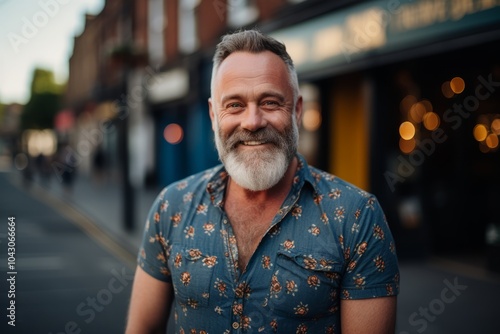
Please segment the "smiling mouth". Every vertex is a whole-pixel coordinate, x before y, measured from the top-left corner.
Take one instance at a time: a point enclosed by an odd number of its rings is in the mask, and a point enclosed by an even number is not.
[[[266,143],[266,141],[245,141],[241,142],[242,145],[249,146],[256,146],[261,145]]]

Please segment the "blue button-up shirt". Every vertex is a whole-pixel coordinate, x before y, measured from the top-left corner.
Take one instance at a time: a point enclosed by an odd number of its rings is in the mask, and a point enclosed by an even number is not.
[[[360,299],[396,295],[399,289],[399,274],[394,242],[383,212],[374,196],[334,176],[310,166],[299,155],[299,165],[291,190],[250,260],[244,273],[237,266],[238,254],[236,238],[223,206],[228,175],[222,165],[170,185],[161,192],[153,205],[146,223],[143,241],[138,258],[139,265],[151,276],[172,284],[175,294],[174,308],[177,333],[340,333],[340,299]]]

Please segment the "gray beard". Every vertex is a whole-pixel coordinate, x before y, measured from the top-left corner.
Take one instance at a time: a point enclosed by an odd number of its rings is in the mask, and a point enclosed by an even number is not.
[[[270,127],[253,132],[240,129],[235,130],[229,137],[222,141],[223,136],[216,120],[215,141],[219,156],[231,178],[239,185],[244,188],[253,191],[260,191],[272,188],[283,178],[289,166],[297,151],[298,139],[298,127],[294,116],[292,122],[291,126],[287,127],[284,134],[279,133],[278,131]],[[243,141],[250,141],[252,140],[265,140],[272,143],[270,147],[266,147],[261,149],[245,150],[249,152],[238,152],[237,145]]]
[[[280,151],[276,153],[270,152],[270,149],[263,152],[255,152],[238,154],[235,152],[230,152],[224,162],[227,171],[230,176],[237,184],[246,189],[254,191],[259,191],[269,189],[278,183],[283,177],[288,167],[289,163],[284,152]]]

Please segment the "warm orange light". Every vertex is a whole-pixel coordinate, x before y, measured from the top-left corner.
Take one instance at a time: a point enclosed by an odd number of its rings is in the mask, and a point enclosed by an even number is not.
[[[450,81],[447,81],[443,83],[441,87],[442,93],[445,97],[450,98],[454,96],[454,93],[450,86]]]
[[[432,112],[429,112],[424,115],[423,120],[424,125],[427,130],[432,131],[438,128],[440,124],[440,119],[438,115],[436,113]]]
[[[410,107],[409,117],[413,122],[417,123],[421,123],[425,114],[427,110],[427,109],[424,103],[420,102],[413,104],[411,108]]]
[[[416,145],[416,140],[413,138],[409,140],[405,140],[401,138],[400,137],[399,145],[400,151],[406,154],[412,153],[411,152],[415,149]]]
[[[175,145],[181,142],[183,138],[183,131],[182,127],[178,124],[174,123],[171,123],[165,127],[163,134],[166,141],[171,144]]]
[[[433,111],[433,107],[430,101],[425,99],[419,102],[425,107],[426,112],[431,112]]]
[[[493,149],[497,148],[499,144],[499,140],[497,135],[493,134],[489,134],[486,139],[485,142],[487,146],[491,149]]]
[[[411,95],[407,95],[401,100],[400,104],[400,108],[401,112],[405,115],[409,112],[411,107],[416,103],[417,103],[417,99],[415,96]]]
[[[463,92],[465,88],[465,83],[463,79],[459,77],[454,77],[450,82],[450,87],[452,91],[456,94],[459,94]]]
[[[479,142],[481,142],[485,140],[487,138],[488,132],[487,128],[482,124],[478,124],[474,127],[473,132],[474,138]]]
[[[312,132],[312,131],[316,131],[321,126],[322,120],[321,114],[318,110],[314,108],[315,109],[308,109],[304,111],[302,122],[305,129]]]
[[[493,120],[491,124],[491,129],[494,134],[499,135],[500,135],[500,118],[497,118]]]
[[[406,121],[402,123],[399,128],[399,132],[402,139],[407,140],[408,140],[412,139],[415,135],[415,129],[414,125],[410,122],[408,121]]]

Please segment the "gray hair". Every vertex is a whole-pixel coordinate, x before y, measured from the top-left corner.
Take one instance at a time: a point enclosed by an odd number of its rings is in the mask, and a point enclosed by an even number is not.
[[[299,94],[299,90],[297,74],[292,60],[286,49],[285,45],[271,37],[263,34],[256,30],[245,30],[234,33],[225,35],[217,46],[213,59],[213,64],[211,84],[211,92],[213,95],[214,87],[214,79],[221,63],[232,53],[241,51],[253,53],[258,53],[266,51],[270,51],[280,57],[288,68],[290,83],[293,93],[294,99],[294,103]]]

